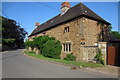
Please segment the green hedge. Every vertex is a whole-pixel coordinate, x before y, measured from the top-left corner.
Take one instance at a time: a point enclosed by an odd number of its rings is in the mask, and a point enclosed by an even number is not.
[[[64,60],[71,61],[75,61],[76,59],[76,57],[72,54],[67,54],[66,58],[64,58]]]
[[[43,56],[56,59],[59,59],[60,57],[62,47],[60,41],[50,40],[48,41],[43,45],[42,54]]]
[[[36,48],[40,50],[40,52],[43,56],[52,58],[59,59],[60,57],[62,46],[60,42],[61,41],[56,40],[54,37],[50,37],[47,35],[45,36],[41,36],[33,38],[33,41],[26,41],[25,43],[26,47]]]

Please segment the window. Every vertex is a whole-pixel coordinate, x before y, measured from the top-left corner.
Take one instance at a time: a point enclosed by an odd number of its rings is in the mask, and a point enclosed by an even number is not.
[[[46,33],[46,32],[41,33],[43,34],[44,37]]]
[[[69,27],[70,26],[64,28],[64,33],[69,32]]]
[[[63,51],[66,52],[71,52],[71,43],[64,43],[63,46]]]

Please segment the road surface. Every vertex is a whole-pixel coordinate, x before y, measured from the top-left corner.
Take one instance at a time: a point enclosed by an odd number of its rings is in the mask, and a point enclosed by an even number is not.
[[[116,76],[105,74],[100,73],[91,71],[83,70],[82,69],[78,70],[73,70],[71,69],[67,66],[65,66],[58,64],[51,63],[41,60],[34,59],[30,57],[26,56],[22,54],[20,54],[24,51],[20,49],[12,51],[8,51],[2,52],[2,59],[1,58],[0,60],[2,60],[2,76],[4,78],[117,78],[117,76]]]

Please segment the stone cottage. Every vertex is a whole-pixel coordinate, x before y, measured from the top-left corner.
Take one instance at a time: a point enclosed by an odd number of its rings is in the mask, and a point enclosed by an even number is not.
[[[90,61],[94,59],[94,57],[96,54],[99,42],[106,42],[109,40],[107,39],[108,33],[108,27],[110,24],[95,13],[82,3],[80,3],[74,6],[75,7],[70,7],[70,3],[68,2],[63,2],[61,5],[61,13],[49,20],[40,25],[38,24],[40,23],[36,23],[36,27],[37,26],[29,36],[29,40],[32,40],[33,37],[48,35],[52,37],[54,37],[62,43],[61,59],[63,59],[67,54],[71,54],[71,53],[76,56],[76,61]]]

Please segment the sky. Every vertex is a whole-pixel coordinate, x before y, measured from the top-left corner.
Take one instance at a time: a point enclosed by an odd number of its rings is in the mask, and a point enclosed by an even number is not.
[[[2,2],[2,11],[5,13],[1,15],[10,19],[12,19],[18,22],[21,26],[21,27],[26,28],[24,29],[28,32],[28,36],[35,28],[35,23],[38,22],[41,24],[55,16],[60,13],[61,3],[63,2]],[[83,2],[83,4],[90,8],[93,11],[103,18],[103,19],[112,24],[113,29],[111,30],[118,31],[118,3],[116,2]],[[79,3],[80,2],[70,2],[71,6],[72,7]]]

